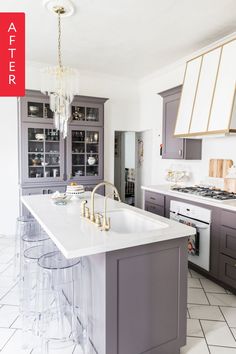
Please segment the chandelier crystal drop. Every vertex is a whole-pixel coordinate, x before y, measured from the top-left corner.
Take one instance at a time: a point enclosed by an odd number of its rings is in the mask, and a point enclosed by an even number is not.
[[[67,67],[62,65],[61,52],[61,16],[65,11],[63,7],[58,7],[54,9],[58,16],[58,62],[57,66],[47,67],[41,70],[41,92],[49,96],[50,100],[50,108],[54,114],[54,125],[57,130],[61,132],[64,138],[66,138],[68,130],[68,124],[70,120],[72,115],[71,108],[71,104],[73,100],[75,94],[78,94],[78,74],[77,70]]]

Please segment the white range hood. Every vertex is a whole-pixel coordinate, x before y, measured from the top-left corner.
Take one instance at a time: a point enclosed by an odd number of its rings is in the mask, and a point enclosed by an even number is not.
[[[236,87],[236,38],[210,51],[187,62],[185,71],[183,87],[179,108],[175,129],[174,137],[196,137],[208,135],[219,135],[232,133],[236,133],[236,101],[235,97]]]

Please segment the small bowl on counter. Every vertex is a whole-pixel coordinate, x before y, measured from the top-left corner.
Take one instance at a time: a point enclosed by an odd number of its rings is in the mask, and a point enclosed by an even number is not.
[[[51,198],[52,202],[56,205],[66,205],[69,199],[71,199],[67,197],[66,193],[61,193],[57,191],[56,192],[52,194]]]

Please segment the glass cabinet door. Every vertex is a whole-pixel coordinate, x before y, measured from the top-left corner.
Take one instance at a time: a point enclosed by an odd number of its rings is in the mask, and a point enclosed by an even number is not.
[[[45,128],[45,127],[40,128],[32,126],[27,126],[25,132],[26,136],[25,143],[24,141],[26,151],[25,151],[24,155],[27,154],[27,168],[25,165],[23,175],[25,176],[25,180],[30,181],[34,181],[35,179],[44,180],[53,179],[62,180],[64,172],[63,165],[63,161],[62,141],[59,133],[54,129],[50,127]]]
[[[72,106],[72,124],[82,124],[88,126],[102,126],[103,124],[103,105],[98,104],[94,103],[88,103],[84,102],[86,103],[77,103],[79,104],[74,103]]]
[[[20,100],[20,107],[21,117],[22,121],[26,122],[37,123],[53,123],[53,113],[51,109],[50,110],[49,100],[46,96],[42,95],[43,97],[41,98],[33,96],[29,97],[25,97]]]
[[[68,171],[70,179],[82,179],[82,180],[102,178],[102,161],[101,157],[103,153],[101,141],[102,141],[102,128],[96,128],[80,129],[76,127],[70,127],[68,143],[68,154],[70,155],[68,158]]]

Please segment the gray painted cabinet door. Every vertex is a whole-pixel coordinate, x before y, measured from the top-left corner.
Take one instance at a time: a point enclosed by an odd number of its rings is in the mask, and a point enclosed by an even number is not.
[[[159,94],[163,97],[163,122],[162,139],[163,143],[162,152],[162,159],[178,159],[197,160],[201,159],[202,149],[202,143],[201,139],[186,139],[178,138],[174,137],[174,133],[180,99],[181,94],[182,86],[180,86],[170,89]]]
[[[183,159],[184,157],[184,139],[175,138],[174,135],[175,126],[178,109],[180,98],[180,91],[164,98],[163,111],[163,153],[162,158]]]
[[[103,179],[103,128],[99,127],[87,127],[75,125],[71,125],[68,130],[67,145],[67,180],[78,180],[82,182],[97,181]]]
[[[21,155],[20,157],[22,166],[21,181],[22,184],[32,184],[36,185],[44,182],[48,183],[50,182],[54,183],[63,181],[65,172],[64,165],[64,142],[61,136],[54,128],[52,124],[26,123],[22,126],[21,141]]]

